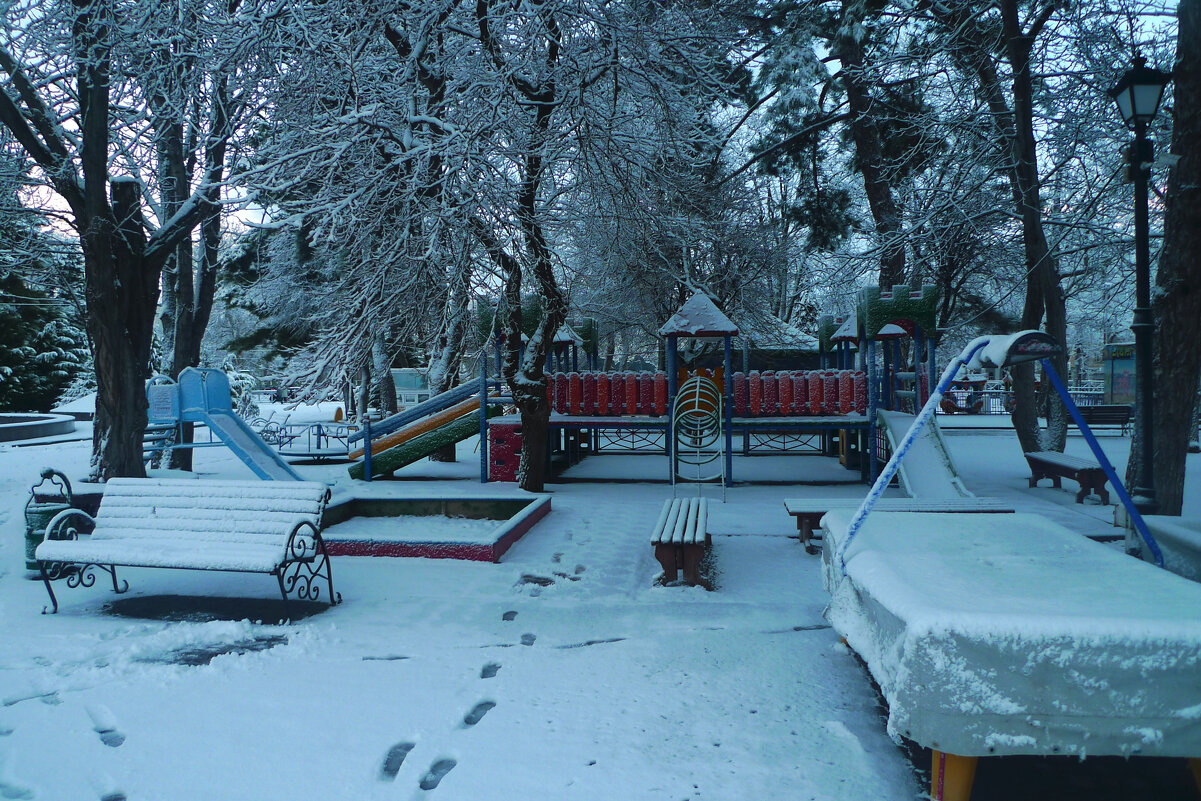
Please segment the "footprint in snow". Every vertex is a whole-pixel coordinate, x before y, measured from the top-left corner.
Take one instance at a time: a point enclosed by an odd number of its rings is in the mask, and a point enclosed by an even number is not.
[[[516,619],[518,613],[514,610],[510,610],[502,613],[502,621],[512,621]]]
[[[496,706],[496,703],[492,701],[482,701],[474,706],[470,712],[463,719],[463,727],[466,728],[472,727],[480,722],[486,713]]]
[[[98,703],[86,706],[86,710],[93,723],[93,729],[99,736],[102,743],[107,746],[115,748],[123,744],[126,738],[120,730],[115,717],[107,706]]]
[[[9,777],[6,764],[7,760],[4,754],[0,752],[0,798],[22,800],[35,798],[34,790]]]
[[[421,790],[429,791],[437,788],[439,784],[446,775],[457,763],[454,759],[446,758],[435,761],[429,770],[421,779],[419,785]]]
[[[496,676],[501,666],[499,663],[492,662],[487,664],[482,668],[480,676],[481,679],[488,679]]]
[[[386,755],[380,771],[380,779],[395,779],[405,759],[411,750],[415,747],[415,743],[404,742],[395,744],[391,747]]]
[[[533,645],[536,640],[536,635],[531,633],[526,633],[521,635],[521,644],[525,646],[529,646]]]

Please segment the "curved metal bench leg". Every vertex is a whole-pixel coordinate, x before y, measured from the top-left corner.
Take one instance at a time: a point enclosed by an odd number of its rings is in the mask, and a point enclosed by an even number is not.
[[[51,580],[47,573],[45,563],[39,561],[39,568],[42,579],[51,600],[53,608],[51,613],[56,614],[59,608],[56,597],[52,589]],[[46,614],[46,609],[43,607],[43,614]]]

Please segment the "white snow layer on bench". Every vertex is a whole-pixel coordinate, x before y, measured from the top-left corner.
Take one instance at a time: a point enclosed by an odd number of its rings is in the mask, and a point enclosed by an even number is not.
[[[1201,587],[1033,515],[946,515],[884,512],[871,515],[845,553],[845,573],[836,559],[854,510],[829,511],[821,520],[828,546],[823,551],[824,580],[831,595],[829,620],[867,664],[889,704],[888,732],[930,747],[961,755],[1039,754],[1200,756],[1201,748]]]

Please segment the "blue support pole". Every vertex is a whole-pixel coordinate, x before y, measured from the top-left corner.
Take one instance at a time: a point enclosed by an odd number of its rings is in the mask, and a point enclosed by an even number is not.
[[[732,360],[731,337],[727,333],[724,337],[724,371],[723,382],[724,388],[723,395],[725,434],[725,487],[732,486]]]
[[[364,415],[364,480],[368,482],[372,481],[372,451],[371,428],[369,416]]]
[[[479,394],[480,400],[479,410],[480,422],[480,483],[488,483],[488,456],[487,407],[487,369],[486,358],[481,358],[481,370]]]
[[[1151,551],[1157,566],[1164,567],[1163,555],[1156,541],[1150,533],[1143,518],[1116,472],[1104,453],[1090,428],[1084,420],[1068,391],[1049,360],[1043,359],[1041,363],[1045,373],[1060,397],[1102,468],[1131,519],[1135,529]]]
[[[674,335],[665,336],[667,384],[668,389],[666,410],[668,419],[668,427],[665,437],[665,449],[668,457],[669,479],[674,483],[676,467],[674,449],[674,403],[678,390],[678,382],[676,362],[678,341]]]
[[[868,339],[865,344],[865,369],[867,373],[868,403],[867,411],[868,415],[868,441],[867,445],[870,477],[874,480],[877,476],[879,470],[876,443],[876,437],[878,398],[878,369],[876,363],[876,340]]]
[[[920,328],[915,326],[913,351],[914,373],[914,388],[915,396],[914,407],[915,411],[923,405],[927,396],[923,396],[921,385],[922,371],[922,359],[925,349],[925,339]]]

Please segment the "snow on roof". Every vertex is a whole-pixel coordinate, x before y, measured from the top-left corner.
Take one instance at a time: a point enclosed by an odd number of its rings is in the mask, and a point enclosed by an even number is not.
[[[583,339],[569,326],[565,322],[555,334],[553,341],[557,344],[562,344],[573,343],[577,345],[583,345]]]
[[[878,340],[907,337],[908,333],[901,326],[891,323],[882,327],[875,337]]]
[[[737,326],[717,308],[711,299],[698,291],[658,330],[660,336],[710,336],[737,335],[739,331]]]
[[[843,322],[830,338],[834,342],[845,341],[858,342],[858,333],[857,320],[856,316],[852,315]]]

